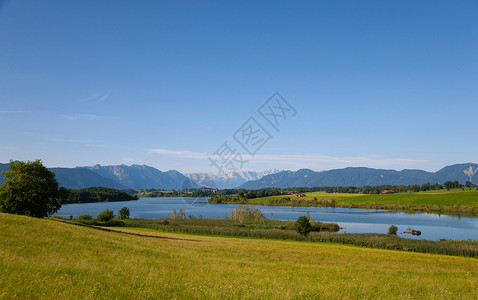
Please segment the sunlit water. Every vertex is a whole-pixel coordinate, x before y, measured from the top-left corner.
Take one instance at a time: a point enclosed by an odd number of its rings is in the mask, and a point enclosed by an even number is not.
[[[310,216],[317,221],[338,223],[342,228],[341,232],[356,233],[387,233],[388,227],[392,224],[398,227],[398,232],[401,237],[435,240],[444,239],[469,239],[478,240],[478,217],[442,215],[421,213],[409,214],[405,212],[392,212],[383,210],[315,207],[264,206],[251,205],[251,207],[260,209],[267,218],[283,220],[295,220],[309,212]],[[192,215],[197,218],[225,218],[238,205],[230,204],[207,204],[207,198],[176,198],[141,198],[136,201],[90,203],[78,204],[65,204],[57,214],[67,219],[70,216],[76,217],[82,214],[88,214],[95,217],[102,211],[106,209],[111,209],[117,214],[120,208],[126,206],[131,210],[130,218],[170,218],[173,208],[177,210],[185,208],[186,216]],[[418,237],[403,233],[408,229],[418,230],[423,233]]]

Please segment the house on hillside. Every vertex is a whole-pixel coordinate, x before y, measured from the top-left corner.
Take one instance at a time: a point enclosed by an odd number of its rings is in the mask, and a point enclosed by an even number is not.
[[[299,192],[295,191],[283,191],[282,194],[287,195],[291,195],[296,194]]]
[[[385,190],[380,193],[382,194],[393,194],[396,192],[392,190]]]

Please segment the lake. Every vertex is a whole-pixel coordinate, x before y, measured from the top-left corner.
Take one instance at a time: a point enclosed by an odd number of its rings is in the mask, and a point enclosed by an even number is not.
[[[311,218],[323,222],[333,222],[339,224],[343,229],[339,232],[356,233],[387,233],[388,227],[392,224],[398,227],[399,236],[410,238],[435,240],[444,239],[469,239],[478,240],[478,217],[444,215],[420,213],[393,212],[384,210],[317,207],[262,206],[256,205],[250,205],[250,207],[260,209],[267,218],[283,220],[295,220],[309,212]],[[76,217],[82,214],[88,214],[95,217],[102,211],[106,209],[111,209],[117,214],[120,208],[126,206],[131,210],[130,218],[170,218],[173,210],[185,208],[186,216],[192,215],[197,218],[225,218],[237,204],[211,204],[207,202],[208,198],[141,198],[135,201],[87,203],[81,204],[64,204],[57,214],[65,218]],[[409,228],[422,231],[422,235],[417,237],[404,233]]]

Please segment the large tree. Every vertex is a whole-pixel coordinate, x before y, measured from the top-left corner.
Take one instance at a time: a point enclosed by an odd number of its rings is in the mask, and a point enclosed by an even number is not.
[[[54,214],[68,198],[69,194],[68,190],[64,188],[60,188],[55,178],[55,173],[51,172],[42,164],[40,160],[23,162],[24,161],[10,161],[7,171],[1,173],[7,179],[0,187],[0,211],[8,213],[32,216],[33,217],[44,217]]]

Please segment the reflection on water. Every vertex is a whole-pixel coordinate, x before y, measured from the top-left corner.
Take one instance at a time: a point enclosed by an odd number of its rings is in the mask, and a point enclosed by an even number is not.
[[[397,212],[381,210],[320,207],[312,207],[264,206],[253,205],[252,207],[260,209],[266,217],[283,220],[295,220],[308,212],[316,221],[337,223],[343,228],[340,232],[355,233],[387,233],[388,227],[392,224],[398,227],[398,232],[400,236],[409,238],[438,240],[439,239],[469,239],[478,240],[478,217],[440,215],[434,214]],[[67,219],[70,215],[76,217],[82,214],[89,214],[95,218],[102,210],[111,209],[117,213],[121,207],[126,206],[131,210],[131,218],[170,218],[173,209],[185,208],[187,216],[192,215],[198,218],[225,218],[236,205],[230,204],[208,204],[206,197],[193,200],[186,198],[141,198],[136,201],[90,203],[80,204],[67,204],[62,207],[58,214]],[[423,234],[417,237],[410,234],[402,234],[409,229],[420,230]]]

